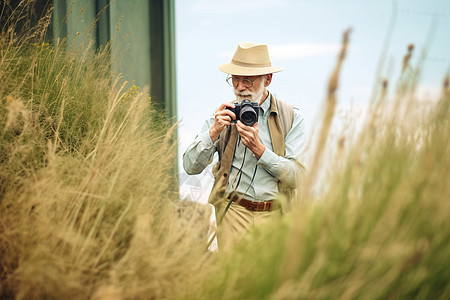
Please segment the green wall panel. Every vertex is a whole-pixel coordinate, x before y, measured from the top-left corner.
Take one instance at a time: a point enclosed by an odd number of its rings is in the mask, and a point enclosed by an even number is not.
[[[122,80],[132,82],[143,89],[148,88],[153,101],[166,111],[168,118],[174,119],[177,113],[176,94],[174,11],[174,0],[118,0],[114,1],[106,0],[91,1],[87,0],[53,0],[54,12],[52,28],[54,41],[67,36],[69,48],[75,49],[92,41],[96,47],[101,47],[111,41],[111,65],[113,70],[122,74]]]
[[[151,76],[150,71],[151,67],[150,56],[150,28],[148,15],[149,9],[149,1],[143,0],[136,0],[132,1],[116,1],[110,5],[110,30],[113,41],[112,46],[112,65],[113,69],[123,74],[123,79],[129,81],[135,81],[136,86],[145,87],[149,87],[151,92],[150,80]]]

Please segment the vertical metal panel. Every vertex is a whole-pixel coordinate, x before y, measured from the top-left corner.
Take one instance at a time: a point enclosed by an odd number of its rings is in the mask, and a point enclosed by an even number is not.
[[[175,73],[174,16],[173,0],[152,0],[150,3],[150,13],[149,11],[150,27],[151,55],[152,63],[151,70],[152,76],[151,80],[152,84],[152,88],[151,93],[153,101],[159,102],[164,107],[169,118],[174,118],[176,115],[176,88]]]
[[[111,3],[110,10],[110,29],[112,40],[112,68],[118,72],[123,74],[123,79],[129,81],[134,81],[139,87],[149,86],[151,91],[150,80],[150,68],[151,64],[150,57],[150,42],[149,38],[150,34],[148,13],[149,9],[149,2],[145,0],[136,0],[134,1],[115,1],[115,3]]]
[[[123,75],[123,80],[134,81],[136,85],[143,87],[148,86],[153,100],[166,110],[168,118],[173,118],[177,115],[176,92],[174,9],[174,0],[135,0],[131,1],[89,0],[53,0],[54,14],[52,29],[54,41],[59,37],[68,37],[68,43],[71,48],[77,47],[91,39],[95,41],[97,47],[105,45],[112,39],[112,69]],[[92,23],[98,18],[97,24]]]
[[[53,12],[52,21],[52,29],[53,39],[56,41],[58,38],[67,36],[67,30],[66,15],[67,13],[66,0],[54,0],[53,3],[54,8]]]
[[[151,78],[151,94],[153,103],[159,103],[161,108],[164,108],[165,104],[164,85],[164,55],[163,30],[162,0],[153,0],[149,2],[150,5],[149,10],[150,36],[149,36],[151,48],[151,59],[152,63],[151,68],[151,74],[154,74]]]
[[[96,34],[97,42],[98,47],[107,45],[111,38],[110,33],[110,0],[95,0],[96,10],[98,17]]]
[[[52,27],[53,29],[53,36],[55,40],[59,38],[67,38],[69,47],[74,49],[78,48],[84,44],[87,45],[91,39],[95,44],[96,40],[95,29],[95,22],[96,13],[95,2],[87,0],[79,0],[75,1],[65,0],[55,0],[53,3],[54,6]]]
[[[164,85],[165,107],[170,117],[175,117],[177,114],[176,87],[176,83],[175,38],[175,28],[174,5],[174,0],[170,0],[168,1],[163,1],[163,18],[164,54],[165,52],[164,61]]]
[[[95,8],[95,2],[88,0],[78,0],[66,4],[70,11],[67,18],[67,26],[69,47],[77,49],[81,46],[87,46],[90,40],[94,41],[95,44],[96,36],[94,31],[95,19],[96,15]]]
[[[175,34],[174,1],[170,0],[168,1],[163,1],[163,26],[164,62],[164,86],[165,108],[168,115],[176,123],[177,110],[176,89],[176,65],[175,56],[176,58],[175,49]],[[178,175],[178,148],[175,148],[175,157],[173,167],[174,173]],[[178,141],[178,135],[176,130],[174,139]]]

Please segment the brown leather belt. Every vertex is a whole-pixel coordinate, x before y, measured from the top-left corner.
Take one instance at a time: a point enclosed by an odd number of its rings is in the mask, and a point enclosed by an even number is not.
[[[267,201],[253,201],[244,199],[239,196],[236,195],[232,197],[232,201],[242,206],[248,210],[253,211],[272,211],[272,210],[274,206],[274,202],[273,200]],[[231,196],[228,196],[227,199],[231,200]]]

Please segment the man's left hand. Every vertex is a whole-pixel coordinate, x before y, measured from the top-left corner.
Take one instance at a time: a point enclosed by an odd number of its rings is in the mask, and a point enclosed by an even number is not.
[[[261,157],[265,150],[265,147],[261,142],[259,138],[258,131],[258,127],[256,122],[253,126],[249,126],[245,125],[239,120],[236,124],[237,129],[241,137],[241,139],[244,145],[251,150],[257,159]]]

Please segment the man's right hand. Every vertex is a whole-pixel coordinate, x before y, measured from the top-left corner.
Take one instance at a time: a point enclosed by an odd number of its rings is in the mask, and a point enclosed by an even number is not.
[[[236,107],[231,103],[224,103],[220,105],[220,107],[216,110],[215,114],[215,118],[214,122],[209,131],[210,136],[212,141],[216,141],[223,129],[231,124],[231,121],[236,119],[236,118],[235,114],[230,110],[226,108],[228,107],[232,108]]]

